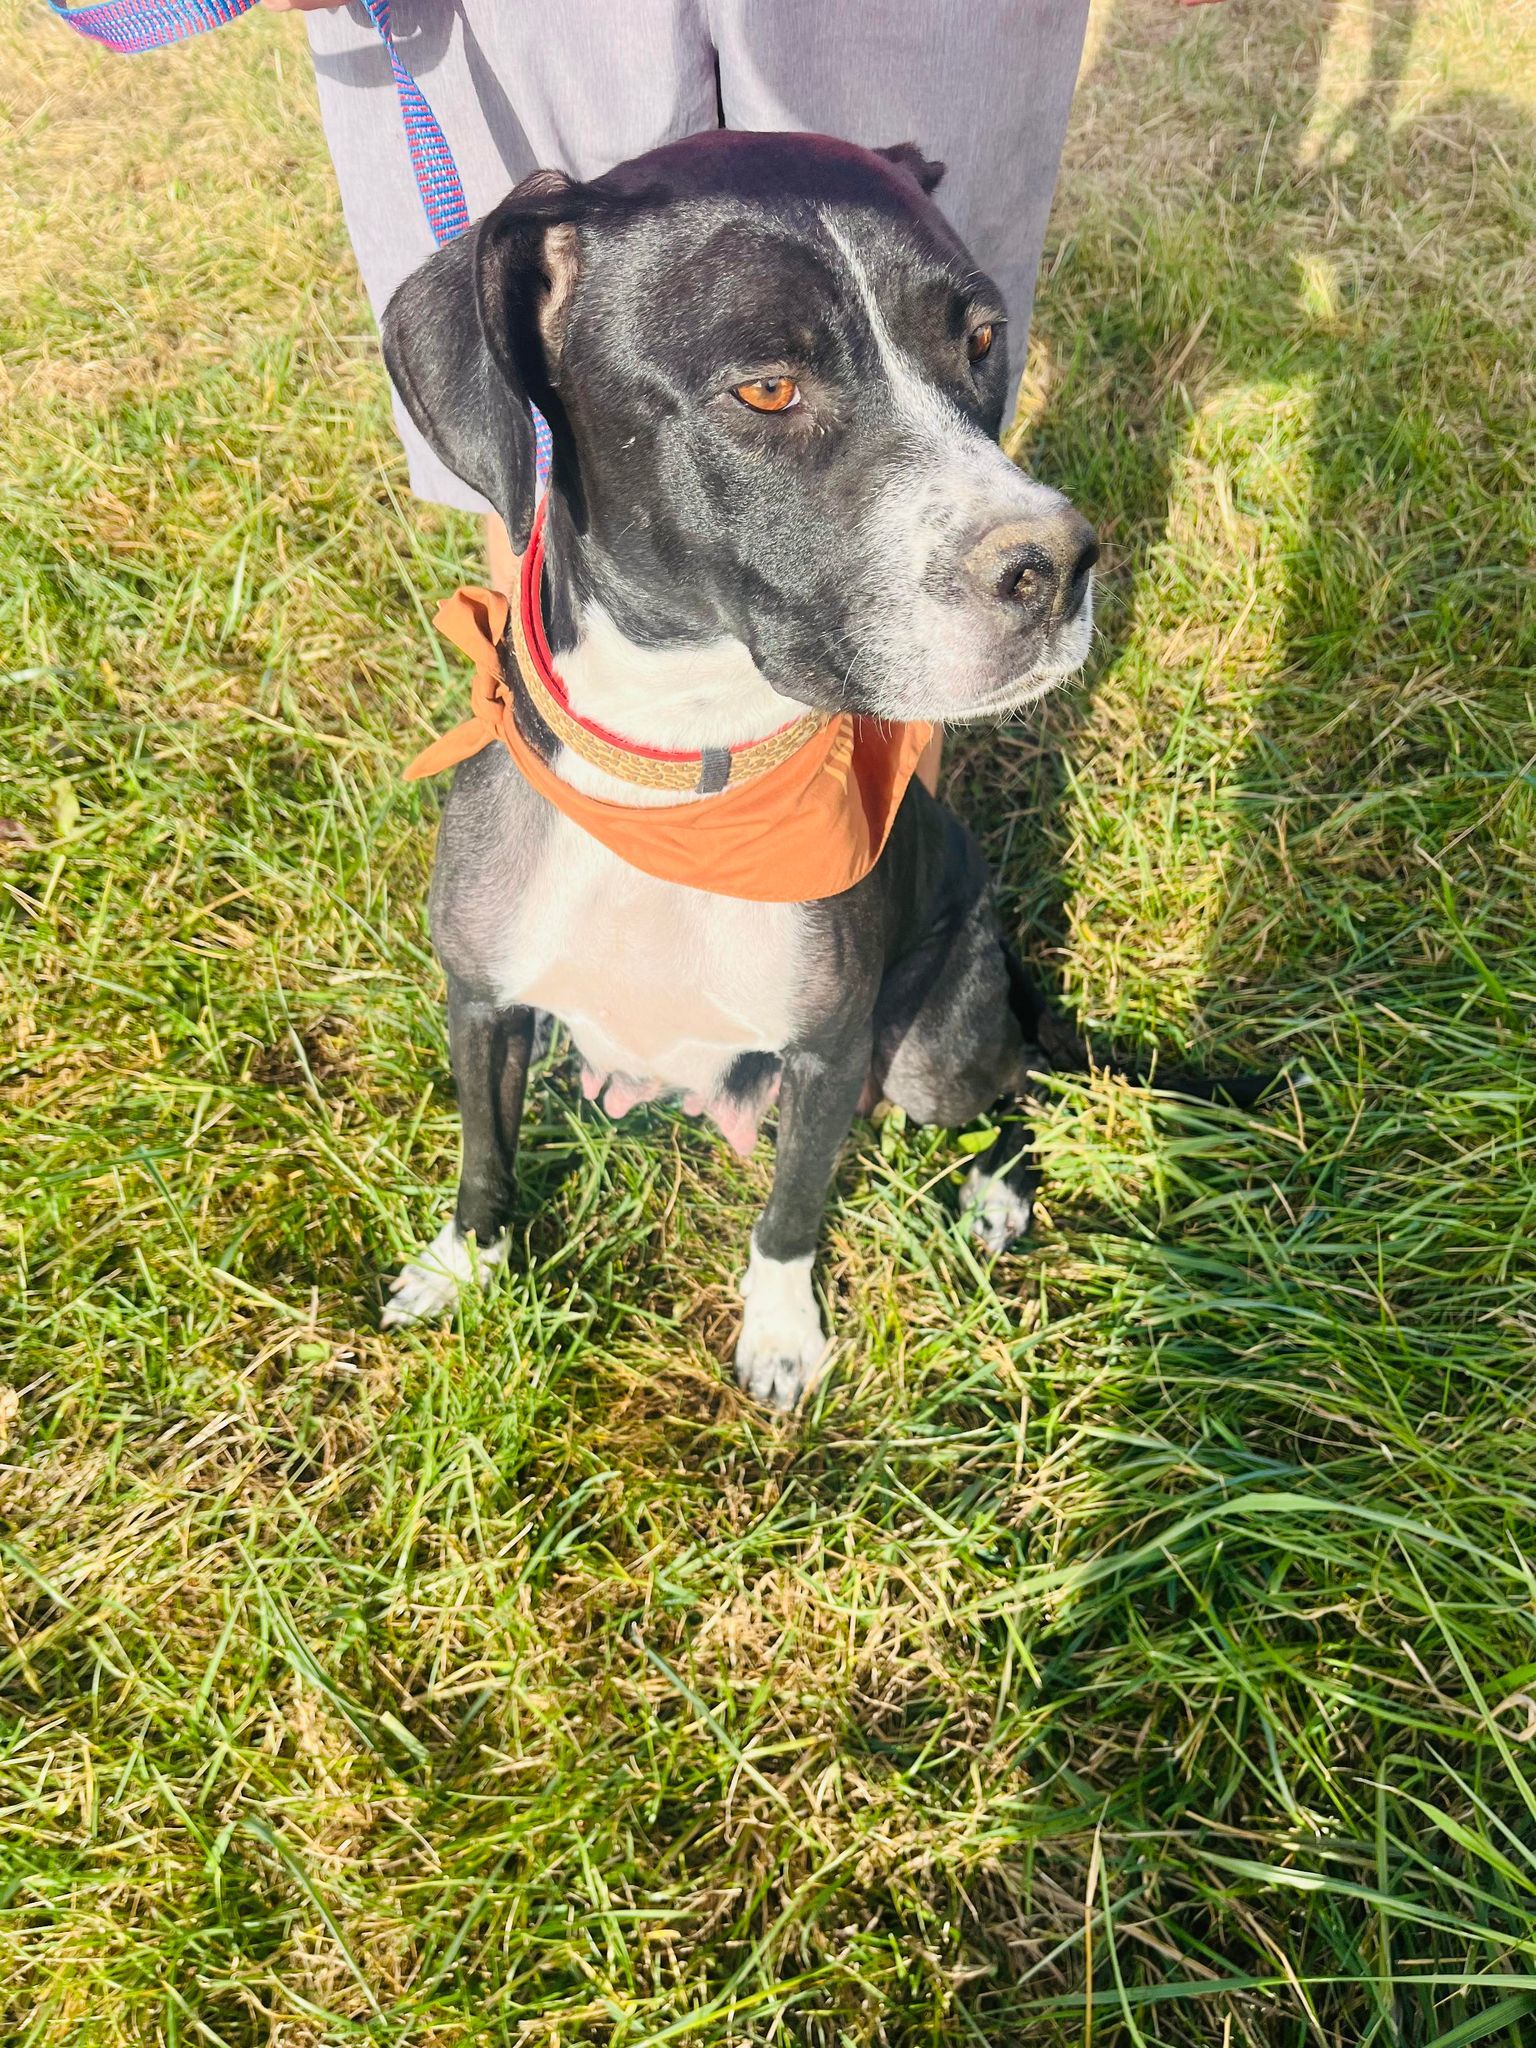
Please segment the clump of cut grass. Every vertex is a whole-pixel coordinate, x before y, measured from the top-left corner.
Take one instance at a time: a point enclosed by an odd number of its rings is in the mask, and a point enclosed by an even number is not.
[[[434,800],[397,773],[464,688],[425,618],[477,557],[471,522],[410,507],[292,26],[265,18],[140,63],[104,58],[14,7],[2,22],[11,108],[0,489],[6,1177],[0,1694],[0,2006],[6,2038],[32,2044],[975,2042],[1138,2048],[1522,2048],[1536,2023],[1536,1591],[1531,1556],[1533,1112],[1532,405],[1536,58],[1519,17],[1455,0],[1193,10],[1122,0],[1098,8],[1039,304],[1023,453],[1093,515],[1107,539],[1100,645],[1086,682],[1034,723],[952,746],[951,794],[984,835],[1021,942],[1105,1042],[1170,1067],[1284,1066],[1287,1084],[1257,1115],[1194,1105],[1096,1076],[1055,1085],[1038,1121],[1048,1189],[1032,1246],[987,1269],[956,1226],[952,1135],[862,1126],[841,1172],[823,1269],[841,1340],[836,1370],[794,1429],[779,1428],[728,1384],[737,1266],[766,1177],[665,1112],[610,1126],[580,1103],[558,1051],[535,1081],[513,1272],[453,1327],[383,1342],[376,1279],[436,1225],[453,1171],[453,1095],[422,911]]]

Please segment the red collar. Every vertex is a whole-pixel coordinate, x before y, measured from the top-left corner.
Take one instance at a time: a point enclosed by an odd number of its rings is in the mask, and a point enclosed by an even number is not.
[[[700,751],[662,749],[637,742],[576,711],[552,660],[545,629],[542,604],[546,499],[541,499],[534,514],[528,546],[521,560],[518,606],[522,630],[519,667],[541,714],[562,742],[605,771],[641,785],[713,793],[771,768],[826,726],[825,714],[804,712],[758,739],[733,746]]]

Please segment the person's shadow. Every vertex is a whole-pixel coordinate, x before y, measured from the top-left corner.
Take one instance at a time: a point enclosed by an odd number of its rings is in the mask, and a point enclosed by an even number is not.
[[[1362,969],[1399,917],[1393,891],[1442,884],[1421,860],[1416,875],[1371,795],[1404,768],[1456,751],[1461,698],[1512,667],[1524,494],[1496,474],[1524,430],[1514,365],[1477,421],[1465,419],[1468,351],[1489,345],[1489,169],[1528,193],[1533,159],[1528,117],[1490,94],[1403,98],[1417,0],[1378,0],[1372,9],[1283,4],[1182,13],[1157,0],[1120,0],[1081,87],[1036,310],[1037,404],[1018,435],[1025,460],[1097,521],[1106,544],[1096,652],[1086,677],[1023,727],[956,738],[948,762],[948,789],[988,843],[1011,928],[1048,983],[1122,1052],[1214,1068],[1294,1050],[1286,1020],[1297,979]],[[1489,657],[1479,678],[1465,675],[1467,611],[1487,618]],[[1124,977],[1091,935],[1127,926]],[[1359,798],[1357,825],[1337,820]]]

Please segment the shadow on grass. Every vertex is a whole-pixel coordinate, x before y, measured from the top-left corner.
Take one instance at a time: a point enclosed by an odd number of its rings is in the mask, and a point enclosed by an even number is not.
[[[1100,603],[1100,653],[1087,683],[1051,704],[1036,734],[998,754],[993,738],[959,739],[952,750],[959,802],[986,833],[1026,946],[1053,959],[1076,997],[1069,928],[1104,911],[1172,917],[1170,986],[1117,1007],[1118,976],[1087,992],[1092,1020],[1147,1050],[1203,1032],[1273,1036],[1300,958],[1319,977],[1377,963],[1389,924],[1445,915],[1442,877],[1426,859],[1425,804],[1458,803],[1481,777],[1487,810],[1501,794],[1498,722],[1522,711],[1521,640],[1529,651],[1531,522],[1521,461],[1530,392],[1507,352],[1517,318],[1511,244],[1529,218],[1536,172],[1529,117],[1512,102],[1466,93],[1416,104],[1394,132],[1399,77],[1413,38],[1414,0],[1389,0],[1370,9],[1275,7],[1190,25],[1128,8],[1135,44],[1112,51],[1079,90],[1089,104],[1060,210],[1067,218],[1039,308],[1052,387],[1027,456],[1097,519],[1109,545]],[[1169,179],[1166,123],[1153,121],[1143,198],[1137,198],[1137,134],[1114,130],[1115,193],[1096,199],[1097,137],[1149,65],[1198,81],[1201,108]],[[1318,65],[1333,28],[1348,16],[1364,31],[1358,91],[1317,118]],[[1124,815],[1144,830],[1164,805],[1198,861],[1164,833],[1176,880],[1130,871]],[[1219,772],[1220,800],[1189,818],[1177,782]],[[1095,799],[1095,771],[1133,797],[1119,812]],[[1456,841],[1471,855],[1497,847],[1481,825]],[[1129,702],[1097,716],[1106,685]]]

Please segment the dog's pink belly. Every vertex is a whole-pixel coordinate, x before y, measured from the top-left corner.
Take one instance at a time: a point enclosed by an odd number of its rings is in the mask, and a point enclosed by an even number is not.
[[[509,921],[497,975],[500,998],[540,1008],[564,1024],[584,1062],[586,1092],[616,1116],[644,1101],[675,1096],[689,1113],[709,1116],[736,1150],[749,1152],[772,1095],[766,1080],[747,1104],[725,1093],[725,1078],[744,1053],[778,1054],[792,1039],[803,996],[800,914],[794,905],[745,902],[661,882],[629,866],[561,818],[545,854],[538,885]]]
[[[753,1151],[762,1119],[779,1095],[779,1077],[776,1073],[748,1099],[720,1093],[707,1097],[697,1091],[681,1090],[665,1082],[599,1072],[584,1061],[581,1086],[587,1100],[601,1100],[601,1106],[611,1116],[618,1119],[635,1106],[680,1094],[684,1114],[709,1118],[740,1157],[748,1157]]]
[[[751,1154],[762,1118],[777,1096],[777,1076],[746,1100],[724,1093],[723,1079],[741,1053],[766,1049],[751,1024],[700,992],[628,985],[608,996],[586,968],[561,962],[531,982],[522,999],[562,1020],[583,1059],[582,1092],[616,1119],[643,1103],[678,1097],[686,1114],[707,1117],[741,1156]]]

